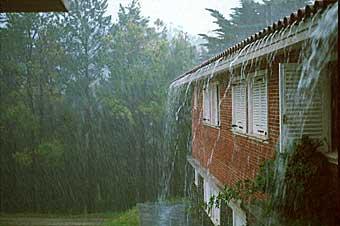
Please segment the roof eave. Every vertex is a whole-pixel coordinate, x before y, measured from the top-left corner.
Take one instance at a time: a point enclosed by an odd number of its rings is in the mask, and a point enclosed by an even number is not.
[[[68,12],[69,8],[69,0],[38,0],[40,1],[34,0],[0,0],[0,13],[25,12]]]
[[[283,29],[294,24],[298,24],[299,22],[307,19],[312,17],[317,14],[317,12],[326,8],[331,4],[335,3],[338,0],[316,0],[313,5],[307,5],[303,8],[300,9],[288,16],[276,22],[272,25],[267,27],[233,46],[225,50],[219,54],[205,61],[191,70],[179,76],[171,82],[173,83],[186,77],[198,72],[199,71],[215,62],[218,62],[220,59],[229,57],[236,53],[248,45],[257,41],[275,32]],[[214,72],[219,72],[216,68]]]

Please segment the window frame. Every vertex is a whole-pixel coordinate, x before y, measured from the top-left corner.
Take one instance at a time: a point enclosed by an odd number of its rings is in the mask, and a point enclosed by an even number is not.
[[[268,72],[265,68],[264,70],[256,70],[254,72],[247,74],[247,79],[242,79],[239,77],[235,79],[232,83],[232,125],[231,125],[233,133],[245,136],[257,140],[264,141],[268,140],[269,134],[269,112],[268,79]],[[253,87],[254,81],[259,77],[263,77],[265,83],[266,107],[266,118],[264,119],[266,123],[264,130],[264,134],[254,132],[254,108]],[[243,118],[244,122],[244,128],[240,129],[235,121],[239,119],[235,116],[238,110],[235,107],[237,101],[237,97],[235,97],[235,87],[243,85],[242,89],[245,89],[245,94],[244,106],[238,107],[244,109],[245,118]],[[243,98],[241,94],[239,94],[241,98]]]
[[[320,78],[322,78],[316,85],[313,96],[319,96],[321,103],[321,122],[322,126],[321,131],[321,137],[310,137],[313,139],[317,138],[323,141],[323,145],[319,149],[320,152],[324,154],[330,153],[334,151],[332,145],[332,133],[331,129],[332,125],[331,116],[332,118],[331,91],[331,74],[328,67],[327,67],[320,71]],[[293,76],[288,73],[296,73],[301,74],[301,64],[297,63],[279,63],[279,107],[280,105],[279,113],[280,117],[279,140],[280,145],[279,150],[280,153],[285,153],[287,148],[292,145],[292,141],[299,138],[289,134],[289,126],[290,119],[287,115],[287,101],[286,97],[287,93],[290,93],[286,83],[287,76]],[[305,120],[307,116],[303,115],[303,120]],[[301,131],[302,134],[307,134],[303,131]],[[303,109],[308,111],[308,107]],[[283,139],[288,137],[290,135],[289,139]],[[301,129],[304,130],[305,128]]]
[[[212,207],[209,212],[208,204],[209,206],[210,199],[213,195],[216,198],[219,192],[219,190],[215,184],[211,181],[208,179],[204,178],[203,181],[203,202],[207,204],[207,208],[205,208],[205,211],[213,223],[219,225],[221,222],[221,206],[217,207],[214,204]]]
[[[268,118],[269,114],[268,109],[269,111],[268,104],[269,100],[268,99],[268,75],[267,70],[258,70],[251,74],[249,74],[248,89],[248,101],[247,108],[248,118],[248,122],[247,135],[257,137],[262,139],[266,139],[268,138],[269,128],[268,124],[269,124]],[[265,122],[265,126],[263,129],[263,133],[265,134],[261,134],[258,130],[257,132],[255,131],[254,112],[255,107],[254,106],[254,82],[259,80],[259,77],[261,80],[261,76],[264,81],[265,93],[265,103],[266,107],[265,111],[266,111],[265,119],[263,119]]]
[[[199,176],[200,176],[198,171],[195,169],[194,170],[194,183],[198,188],[199,184]]]
[[[203,124],[205,125],[217,128],[221,127],[220,126],[220,86],[218,82],[212,82],[208,84],[206,84],[203,88],[203,118],[202,116]],[[208,113],[209,117],[207,119],[206,117]],[[213,92],[216,92],[214,96]],[[206,104],[206,101],[208,101],[208,104]]]
[[[247,134],[247,125],[248,121],[247,116],[247,93],[248,89],[247,87],[247,83],[245,79],[237,79],[233,82],[232,87],[232,129],[233,131],[238,133]],[[237,97],[236,95],[235,92],[236,87],[239,87],[239,90],[240,89],[245,89],[244,100],[245,115],[244,120],[243,126],[241,129],[240,127],[236,121],[238,121],[239,118],[235,116],[239,113],[235,112],[239,109],[236,108],[236,102],[237,104],[239,100],[234,100],[237,98],[241,98],[242,97],[240,93],[239,95],[241,96]],[[242,86],[244,87],[240,87],[238,86]]]
[[[196,110],[197,110],[198,106],[199,92],[199,88],[196,84],[193,89],[194,98],[193,103],[193,109]]]
[[[246,226],[247,224],[247,222],[245,214],[244,215],[243,211],[239,210],[239,209],[234,207],[233,209],[232,207],[233,217],[233,226]],[[238,225],[240,224],[236,223],[240,221],[244,222],[243,223],[243,225]],[[240,220],[236,220],[236,218],[238,219]]]

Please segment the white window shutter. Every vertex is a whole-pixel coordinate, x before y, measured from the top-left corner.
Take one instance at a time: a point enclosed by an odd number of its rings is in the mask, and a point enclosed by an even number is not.
[[[204,179],[204,202],[209,205],[210,200],[212,196],[215,196],[215,199],[218,195],[218,191],[211,181]],[[215,204],[212,206],[211,207],[210,212],[208,212],[209,208],[205,209],[205,210],[210,218],[214,224],[215,225],[220,225],[220,208],[215,206]]]
[[[193,107],[196,111],[198,102],[199,95],[198,90],[199,90],[196,84],[194,87],[193,93],[194,97]]]
[[[215,120],[214,116],[215,108],[214,100],[215,94],[214,96],[215,92],[214,94],[215,85],[214,84],[210,84],[209,87],[209,93],[210,109],[210,120],[213,125]]]
[[[321,140],[325,139],[325,133],[323,124],[325,115],[324,114],[322,95],[322,87],[320,83],[317,84],[313,93],[310,104],[305,101],[299,101],[298,86],[302,71],[299,68],[297,64],[280,64],[280,150],[281,152],[296,139],[300,139],[304,135]]]
[[[194,173],[194,183],[197,187],[199,184],[199,174],[197,170],[195,168]]]
[[[219,93],[218,86],[216,83],[212,83],[207,86],[204,90],[203,95],[203,121],[208,124],[216,126],[219,125]]]
[[[204,187],[203,185],[204,189],[204,201],[207,205],[209,203],[210,199],[210,186],[209,182],[205,179],[204,180]]]
[[[233,226],[246,226],[246,220],[237,212],[239,211],[233,210]]]
[[[237,130],[245,133],[247,131],[246,128],[247,126],[246,121],[247,123],[246,116],[246,109],[247,111],[246,104],[246,88],[245,84],[241,83],[240,83],[233,85],[232,95],[232,99],[233,115],[232,114],[233,120],[233,128]]]
[[[209,91],[207,87],[205,87],[203,93],[203,121],[208,122],[210,122],[210,104]]]
[[[216,84],[211,84],[210,95],[211,109],[210,114],[211,112],[210,120],[211,118],[211,123],[214,125],[218,125],[219,123],[219,96],[218,85]]]
[[[220,225],[220,206],[218,207],[217,208],[215,204],[213,210],[213,214],[212,216],[214,220],[214,222],[216,225]],[[219,193],[217,189],[214,189],[213,196],[214,194],[215,198],[217,197]]]
[[[252,89],[252,120],[253,118],[252,124],[253,132],[254,134],[266,136],[268,131],[267,126],[268,105],[267,102],[267,82],[265,74],[266,73],[260,72],[261,74],[254,77]]]
[[[220,123],[220,92],[219,85],[216,85],[215,92],[216,95],[215,100],[216,109],[215,116],[215,125],[219,125]]]

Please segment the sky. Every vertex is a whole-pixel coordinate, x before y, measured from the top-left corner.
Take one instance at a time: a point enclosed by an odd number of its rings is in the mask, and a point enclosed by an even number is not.
[[[180,29],[192,35],[196,35],[200,33],[208,33],[217,27],[213,24],[213,19],[205,8],[217,9],[228,18],[232,8],[240,5],[239,0],[139,0],[141,7],[143,16],[148,16],[152,22],[159,18],[166,24]],[[108,0],[108,13],[113,16],[114,21],[117,19],[117,14],[119,7],[119,3],[126,7],[132,0]]]

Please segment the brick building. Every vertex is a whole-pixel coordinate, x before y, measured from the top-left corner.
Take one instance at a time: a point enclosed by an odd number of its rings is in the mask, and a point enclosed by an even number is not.
[[[299,139],[304,135],[322,140],[324,145],[319,149],[329,161],[330,174],[325,176],[332,178],[333,191],[338,191],[339,172],[338,167],[339,135],[339,109],[340,95],[336,88],[340,86],[340,81],[338,73],[337,46],[325,54],[319,53],[322,60],[322,70],[315,72],[311,72],[302,65],[307,63],[301,56],[307,48],[313,45],[312,35],[316,32],[320,32],[320,25],[327,15],[328,9],[334,5],[334,1],[317,1],[312,5],[299,10],[291,15],[219,54],[174,80],[175,85],[189,84],[193,87],[192,104],[192,155],[187,158],[195,172],[195,184],[201,191],[202,198],[205,202],[209,201],[210,196],[215,195],[225,186],[231,186],[240,181],[247,179],[254,179],[261,165],[264,161],[286,152],[293,140]],[[228,202],[228,208],[231,212],[233,226],[249,225],[249,213],[240,206],[241,200]],[[305,95],[304,91],[300,89],[301,82],[309,76],[314,76],[312,94],[306,99],[296,100],[298,95]],[[222,216],[227,212],[219,208],[214,208],[208,213],[214,225],[220,225]],[[334,200],[339,200],[338,193]],[[317,65],[307,65],[311,68]]]

